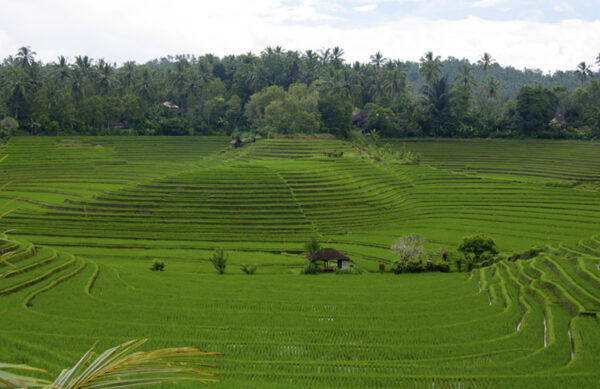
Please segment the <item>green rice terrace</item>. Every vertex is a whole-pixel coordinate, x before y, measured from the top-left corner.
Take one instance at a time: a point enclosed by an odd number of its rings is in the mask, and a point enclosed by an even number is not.
[[[57,372],[75,363],[96,341],[99,351],[131,339],[149,338],[147,348],[191,346],[224,354],[210,357],[221,382],[211,386],[234,388],[296,387],[349,388],[381,387],[474,388],[594,388],[600,380],[600,144],[592,142],[524,141],[412,141],[393,145],[423,154],[420,164],[379,163],[347,142],[330,138],[268,139],[233,149],[226,137],[91,137],[85,138],[15,137],[0,149],[0,362],[23,363]],[[524,259],[506,259],[462,272],[453,264],[449,273],[394,274],[390,270],[399,257],[389,249],[397,237],[418,234],[426,239],[428,250],[455,250],[463,236],[487,233],[505,255],[527,251],[533,245],[546,248]],[[312,238],[349,256],[361,275],[321,274],[317,276],[301,275],[306,263],[304,244]],[[219,276],[209,258],[218,247],[230,255],[225,274]],[[239,270],[243,264],[258,266],[252,277]],[[152,261],[164,262],[166,271],[149,271]],[[176,387],[197,387],[192,383],[181,383]],[[333,151],[342,157],[325,156]]]

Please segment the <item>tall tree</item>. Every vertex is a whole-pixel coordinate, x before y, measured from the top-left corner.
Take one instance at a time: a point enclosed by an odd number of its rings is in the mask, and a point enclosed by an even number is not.
[[[31,46],[24,46],[20,48],[19,48],[18,52],[16,55],[16,59],[20,65],[23,69],[26,69],[32,66],[35,62],[34,56],[37,52],[32,51],[30,47]]]
[[[485,73],[495,62],[495,58],[494,60],[491,55],[487,52],[484,52],[483,54],[478,61],[478,64],[482,69]]]
[[[14,119],[19,120],[19,111],[26,103],[26,99],[28,92],[31,88],[31,83],[29,77],[21,68],[14,67],[10,67],[2,79],[2,90],[7,97],[8,102],[12,108]]]
[[[592,78],[593,77],[593,73],[591,69],[591,66],[587,65],[585,61],[581,61],[578,65],[575,71],[575,74],[580,81],[582,86],[584,85],[588,78]]]
[[[423,76],[427,84],[431,84],[441,76],[442,72],[443,65],[439,56],[434,56],[433,51],[428,51],[420,59],[420,64],[419,71]]]
[[[380,51],[377,51],[376,53],[370,56],[370,60],[372,65],[377,69],[378,69],[382,66],[387,62],[387,60]]]

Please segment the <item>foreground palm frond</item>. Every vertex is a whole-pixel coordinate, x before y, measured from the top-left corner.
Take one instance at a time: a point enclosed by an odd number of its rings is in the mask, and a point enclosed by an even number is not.
[[[52,384],[52,382],[47,380],[22,375],[10,372],[13,371],[20,371],[42,373],[50,375],[50,373],[44,370],[20,364],[21,365],[2,363],[0,363],[0,388],[6,388],[43,387]]]
[[[40,379],[16,375],[4,370],[8,369],[19,369],[40,372],[46,371],[23,365],[0,365],[0,387],[41,387],[51,389],[117,388],[146,387],[166,382],[181,381],[185,380],[198,382],[207,385],[213,382],[218,382],[214,373],[211,369],[217,366],[197,362],[196,358],[200,356],[215,356],[221,353],[212,353],[193,348],[171,348],[149,351],[133,352],[147,340],[146,339],[129,341],[107,350],[96,356],[93,347],[84,354],[81,358],[72,368],[63,370],[53,383]]]

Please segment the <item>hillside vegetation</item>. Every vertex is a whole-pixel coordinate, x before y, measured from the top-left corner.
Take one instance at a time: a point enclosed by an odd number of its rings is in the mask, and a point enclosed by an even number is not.
[[[570,388],[593,387],[599,381],[600,335],[600,239],[599,144],[591,142],[549,141],[544,143],[513,141],[421,141],[391,144],[390,150],[421,152],[421,164],[394,158],[376,158],[366,150],[334,138],[264,139],[232,149],[228,137],[14,137],[0,150],[0,231],[0,354],[6,362],[31,364],[55,372],[71,364],[97,340],[99,350],[133,338],[149,338],[148,347],[159,348],[186,345],[225,354],[206,362],[218,364],[223,387],[427,387]],[[427,240],[427,250],[454,255],[462,237],[483,232],[493,237],[504,260],[460,273],[453,263],[451,273],[395,274],[388,271],[399,258],[389,248],[398,237],[417,233]],[[308,277],[300,274],[306,264],[304,244],[312,238],[349,256],[361,275],[324,274]],[[221,247],[228,257],[225,273],[219,276],[209,258]],[[544,248],[529,256],[519,255],[534,245]],[[240,270],[243,265],[257,266],[252,277]],[[165,271],[149,271],[155,261],[163,263]]]
[[[353,127],[365,131],[377,130],[384,137],[467,137],[599,139],[600,133],[600,82],[595,79],[592,65],[574,60],[573,69],[546,75],[537,70],[503,67],[488,53],[483,53],[477,64],[451,57],[444,60],[429,50],[417,63],[386,58],[381,52],[375,52],[367,63],[346,63],[342,48],[300,52],[268,47],[259,54],[250,53],[220,58],[214,55],[165,57],[141,64],[130,61],[118,65],[106,60],[80,55],[72,59],[60,55],[55,62],[42,63],[30,47],[22,47],[15,55],[6,57],[0,65],[0,137],[16,134],[79,135],[236,135],[248,131],[289,134],[329,133],[345,138]]]

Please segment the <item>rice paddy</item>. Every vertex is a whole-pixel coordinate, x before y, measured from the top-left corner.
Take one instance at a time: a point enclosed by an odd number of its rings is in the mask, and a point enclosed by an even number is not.
[[[96,340],[100,350],[130,339],[149,338],[148,348],[192,346],[225,354],[214,358],[222,381],[215,388],[302,387],[593,388],[600,382],[600,222],[600,192],[595,189],[600,179],[600,145],[596,143],[501,141],[408,141],[406,148],[423,153],[422,165],[377,164],[344,141],[325,139],[269,139],[232,150],[226,137],[152,138],[129,137],[63,138],[13,138],[0,152],[0,232],[5,231],[0,243],[0,361],[40,366],[56,373],[75,362]],[[397,258],[388,250],[395,238],[415,232],[427,239],[429,249],[454,249],[463,236],[481,232],[493,236],[502,252],[522,251],[534,244],[548,246],[547,252],[528,260],[504,261],[469,273],[379,274],[379,264],[391,265]],[[348,255],[363,274],[357,277],[325,274],[314,277],[299,274],[305,263],[303,244],[312,237]],[[218,275],[208,259],[215,248],[222,248],[230,255],[225,275]],[[165,272],[147,270],[154,259],[165,262]],[[239,269],[244,264],[257,265],[256,275],[248,276]],[[325,157],[324,152],[343,151],[342,158]]]

